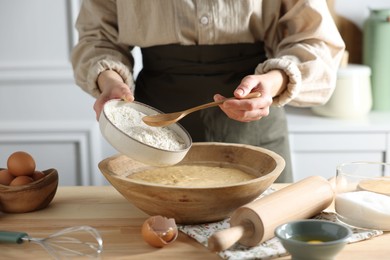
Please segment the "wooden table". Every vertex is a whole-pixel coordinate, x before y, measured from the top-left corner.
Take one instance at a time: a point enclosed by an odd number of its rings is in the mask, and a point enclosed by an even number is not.
[[[210,252],[202,245],[181,232],[175,242],[161,249],[151,247],[143,241],[140,231],[142,225],[147,215],[130,204],[112,186],[92,187],[80,186],[78,187],[59,187],[56,195],[49,207],[43,210],[24,214],[0,214],[0,230],[17,231],[23,231],[34,237],[44,237],[59,230],[70,226],[89,225],[98,229],[103,238],[104,244],[104,250],[102,254],[102,259],[111,259],[115,258],[126,259],[220,259],[217,255]],[[390,233],[378,237],[346,246],[336,259],[352,259],[356,260],[383,259],[390,259]],[[45,250],[33,243],[13,244],[0,243],[0,259],[48,259],[49,257]],[[283,184],[274,184],[275,189],[281,188]],[[278,259],[290,259],[290,257],[284,257]]]

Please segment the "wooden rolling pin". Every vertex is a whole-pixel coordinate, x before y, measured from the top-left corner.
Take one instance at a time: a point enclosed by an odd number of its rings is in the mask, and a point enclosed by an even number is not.
[[[311,176],[272,193],[260,199],[256,200],[241,207],[234,211],[230,220],[230,228],[214,233],[208,240],[208,247],[210,251],[217,252],[228,249],[237,242],[246,246],[255,246],[273,237],[275,228],[280,225],[293,220],[304,219],[310,218],[318,214],[329,206],[332,202],[334,198],[334,191],[330,183],[324,178],[320,176]]]

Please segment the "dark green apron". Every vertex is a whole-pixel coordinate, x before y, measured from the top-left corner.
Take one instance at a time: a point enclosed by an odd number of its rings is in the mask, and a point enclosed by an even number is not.
[[[176,45],[166,45],[142,48],[143,67],[136,80],[135,96],[136,100],[150,105],[166,113],[178,111],[209,102],[213,101],[213,95],[218,93],[228,97],[232,96],[235,89],[245,76],[253,74],[257,65],[266,59],[262,42],[255,44],[205,45],[188,46]],[[179,122],[190,134],[194,142],[224,142],[249,144],[266,148],[280,154],[286,161],[286,168],[277,181],[282,182],[292,182],[292,177],[287,126],[284,109],[277,107],[271,107],[270,114],[258,121],[243,123],[228,118],[219,108],[215,107],[192,113]]]

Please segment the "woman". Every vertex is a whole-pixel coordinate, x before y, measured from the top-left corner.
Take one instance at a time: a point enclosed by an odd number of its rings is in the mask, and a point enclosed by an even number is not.
[[[287,104],[295,106],[311,106],[325,103],[333,92],[336,73],[344,48],[344,44],[328,10],[325,0],[247,0],[243,1],[229,0],[224,1],[186,0],[158,0],[148,1],[138,0],[128,1],[84,0],[76,24],[80,38],[72,53],[72,60],[77,84],[90,94],[97,98],[94,108],[98,117],[106,100],[121,98],[129,101],[138,100],[165,112],[178,111],[207,102],[233,96],[240,98],[251,92],[260,91],[261,97],[248,100],[229,100],[219,107],[203,110],[187,116],[180,122],[190,133],[194,141],[209,141],[243,143],[259,146],[278,152],[286,161],[286,167],[277,182],[291,182],[292,178],[287,127],[283,106]],[[134,46],[139,46],[142,52],[143,68],[135,82],[132,72],[134,62],[130,52]]]

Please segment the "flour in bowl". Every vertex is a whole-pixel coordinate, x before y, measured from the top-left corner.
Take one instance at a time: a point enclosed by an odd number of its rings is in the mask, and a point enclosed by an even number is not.
[[[357,191],[355,192],[349,192],[338,194],[335,199],[335,207],[337,214],[339,214],[343,221],[351,225],[359,227],[390,231],[390,196],[368,191]]]
[[[186,145],[183,139],[179,136],[172,130],[166,127],[152,127],[147,125],[142,121],[142,117],[146,116],[145,114],[129,106],[122,105],[120,106],[106,106],[104,111],[109,121],[122,131],[133,138],[141,142],[154,147],[166,150],[173,151],[185,149]]]

